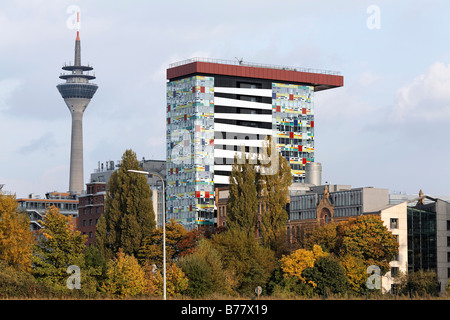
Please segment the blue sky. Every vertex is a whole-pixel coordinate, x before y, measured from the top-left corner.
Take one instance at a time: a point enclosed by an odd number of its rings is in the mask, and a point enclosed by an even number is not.
[[[385,188],[396,192],[417,193],[421,189],[427,194],[438,196],[450,195],[447,181],[450,177],[448,138],[450,131],[450,3],[446,1],[302,1],[296,0],[252,1],[127,1],[1,0],[0,8],[0,183],[6,184],[5,189],[23,198],[32,192],[43,196],[48,191],[67,191],[69,175],[70,133],[70,114],[56,88],[63,63],[73,60],[75,30],[68,28],[67,22],[72,16],[67,11],[72,4],[81,8],[81,30],[82,62],[93,64],[99,89],[84,114],[84,174],[86,183],[99,161],[119,160],[126,149],[132,148],[140,158],[165,159],[165,71],[170,63],[194,57],[202,57],[233,60],[237,57],[252,62],[340,71],[344,77],[344,87],[315,94],[315,119],[316,159],[323,167],[323,182]],[[369,29],[367,23],[374,13],[366,11],[373,4],[379,9],[379,29]]]

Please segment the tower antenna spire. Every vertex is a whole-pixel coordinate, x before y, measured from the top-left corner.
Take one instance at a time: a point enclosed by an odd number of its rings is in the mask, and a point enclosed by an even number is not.
[[[79,41],[80,41],[79,33],[80,29],[80,19],[79,15],[80,13],[78,10],[77,15],[77,22],[76,24],[77,36],[76,40]]]

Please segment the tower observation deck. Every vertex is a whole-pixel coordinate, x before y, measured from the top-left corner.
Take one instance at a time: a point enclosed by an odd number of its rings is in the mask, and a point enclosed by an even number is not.
[[[88,81],[95,79],[95,75],[90,73],[93,69],[91,66],[85,66],[81,64],[81,46],[80,42],[79,31],[77,31],[77,35],[75,43],[75,55],[73,64],[64,65],[62,69],[70,72],[61,74],[59,78],[67,81],[56,86],[71,113],[72,119],[71,144],[70,169],[69,192],[79,194],[84,190],[83,165],[83,148],[82,125],[82,120],[85,109],[99,87],[95,84]]]

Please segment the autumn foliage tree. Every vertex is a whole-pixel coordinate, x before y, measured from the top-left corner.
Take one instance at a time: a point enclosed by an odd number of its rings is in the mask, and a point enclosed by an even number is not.
[[[398,243],[395,237],[387,228],[379,217],[375,215],[362,215],[355,218],[351,218],[338,224],[334,223],[329,224],[316,228],[310,232],[306,241],[306,247],[310,247],[314,244],[319,244],[327,251],[339,257],[350,255],[363,261],[366,267],[370,265],[376,265],[380,267],[383,274],[389,271],[389,262],[393,260],[398,251]]]
[[[119,250],[116,257],[108,262],[106,277],[106,280],[101,288],[107,293],[122,298],[133,297],[143,293],[146,287],[146,282],[144,270],[143,270],[134,256],[125,254],[122,250]]]
[[[138,254],[139,261],[143,264],[147,262],[151,264],[156,264],[158,268],[162,268],[163,262],[163,232],[162,228],[157,228],[149,235],[144,238]],[[186,245],[189,246],[185,241],[190,234],[184,226],[171,219],[166,225],[166,253],[167,261],[171,261],[176,259],[186,250]]]
[[[70,223],[71,218],[63,215],[59,211],[55,206],[47,208],[39,235],[35,249],[33,259],[33,275],[38,279],[59,288],[66,286],[66,280],[68,276],[67,269],[70,265],[78,265],[81,269],[84,265],[84,255],[86,236],[75,230],[74,226]]]
[[[340,229],[338,232],[342,238],[342,243],[340,247],[340,254],[349,254],[365,261],[367,265],[376,265],[380,267],[383,274],[390,270],[389,262],[393,260],[394,256],[398,253],[398,243],[394,235],[386,227],[380,217],[372,215],[364,215],[357,218],[350,219],[340,224]]]
[[[306,284],[306,280],[303,275],[303,271],[308,268],[312,268],[317,260],[323,257],[328,256],[328,253],[324,252],[320,246],[314,245],[312,250],[303,249],[299,249],[291,253],[290,255],[284,256],[281,259],[281,267],[283,271],[286,276],[293,276]]]
[[[10,195],[0,192],[0,259],[9,265],[19,270],[26,271],[30,271],[31,269],[32,247],[35,241],[34,237],[29,226],[29,218],[25,212],[20,212],[14,195]]]

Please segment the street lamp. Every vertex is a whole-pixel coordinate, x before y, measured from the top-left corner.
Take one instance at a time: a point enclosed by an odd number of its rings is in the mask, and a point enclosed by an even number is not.
[[[162,210],[162,214],[163,236],[163,299],[166,300],[166,294],[167,290],[166,281],[166,241],[165,220],[165,188],[164,179],[159,175],[155,173],[151,173],[146,171],[132,170],[131,169],[127,171],[130,172],[148,175],[152,175],[156,176],[161,179],[163,188],[163,193]]]

